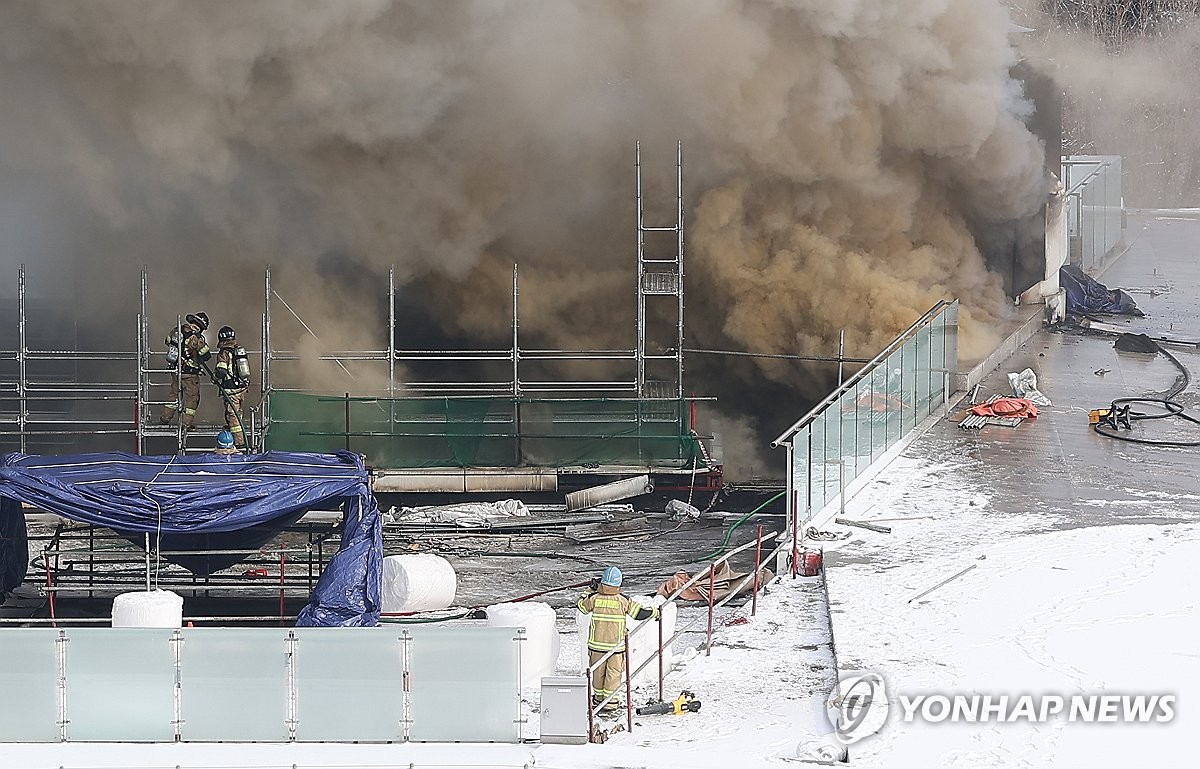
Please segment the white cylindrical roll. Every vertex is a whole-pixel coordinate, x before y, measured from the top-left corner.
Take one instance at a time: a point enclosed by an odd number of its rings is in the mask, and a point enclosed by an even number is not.
[[[457,584],[454,569],[446,559],[436,555],[424,553],[385,556],[383,565],[382,608],[384,613],[433,611],[447,608],[454,602]]]
[[[135,592],[120,594],[114,598],[112,609],[112,628],[178,628],[182,626],[183,598],[174,592],[163,590],[157,590],[146,592]]]
[[[525,628],[525,640],[521,645],[521,673],[522,685],[526,687],[539,685],[541,678],[555,673],[560,647],[560,641],[555,610],[546,603],[532,602],[494,604],[487,608],[487,625],[495,627]]]

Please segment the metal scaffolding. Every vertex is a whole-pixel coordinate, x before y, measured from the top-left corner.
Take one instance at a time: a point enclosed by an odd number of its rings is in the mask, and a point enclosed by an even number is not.
[[[521,346],[519,269],[513,265],[510,345],[506,349],[448,350],[397,349],[395,267],[388,272],[386,345],[383,349],[327,351],[311,356],[276,347],[275,313],[281,306],[319,346],[319,336],[272,283],[272,268],[265,269],[260,349],[248,351],[261,361],[258,373],[260,403],[248,409],[246,437],[251,449],[260,449],[269,426],[271,394],[302,391],[300,377],[287,375],[287,364],[315,359],[334,363],[350,375],[348,366],[369,363],[386,368],[386,389],[352,395],[410,399],[512,398],[513,422],[519,425],[523,399],[572,401],[590,399],[637,402],[637,423],[658,419],[662,405],[683,403],[684,300],[683,159],[681,145],[677,145],[675,223],[671,226],[646,226],[645,219],[640,141],[635,148],[637,253],[636,316],[632,349],[530,349]],[[135,351],[31,348],[28,339],[24,264],[18,278],[18,345],[15,351],[0,351],[0,361],[16,361],[16,372],[9,382],[0,382],[0,403],[13,404],[13,410],[0,409],[0,436],[16,436],[19,450],[26,453],[33,438],[55,435],[77,439],[98,435],[128,435],[130,448],[143,453],[173,445],[176,452],[211,450],[221,424],[198,424],[187,432],[178,425],[159,425],[158,412],[163,405],[175,402],[180,393],[171,393],[165,377],[174,371],[164,363],[165,349],[156,348],[148,308],[149,276],[142,270]],[[128,381],[90,382],[78,377],[51,381],[40,379],[30,369],[31,362],[54,361],[132,362]],[[56,415],[36,407],[41,403],[124,401],[129,405],[124,415],[106,414],[102,416]],[[546,373],[581,362],[599,364],[605,375],[560,380]],[[647,254],[647,233],[672,235],[674,240],[669,256]],[[667,329],[664,323],[673,324],[673,334],[650,333]]]
[[[138,396],[137,382],[132,381],[81,381],[71,373],[64,373],[64,364],[76,372],[80,363],[103,363],[133,361],[136,355],[129,351],[69,349],[61,345],[42,347],[31,342],[27,290],[26,265],[21,264],[18,271],[16,306],[17,344],[14,350],[0,350],[0,360],[15,365],[15,371],[4,376],[0,386],[0,438],[24,454],[32,449],[64,444],[65,439],[83,435],[104,436],[130,436],[130,443],[138,431],[131,416]],[[113,414],[115,404],[129,404],[121,416]],[[85,404],[92,404],[86,415],[75,414]]]

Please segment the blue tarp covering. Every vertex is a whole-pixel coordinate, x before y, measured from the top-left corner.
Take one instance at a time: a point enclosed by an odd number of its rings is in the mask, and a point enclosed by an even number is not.
[[[1143,315],[1130,295],[1119,289],[1111,290],[1075,266],[1067,265],[1060,268],[1060,285],[1065,290],[1067,305],[1066,313],[1075,315],[1094,314],[1112,314]]]
[[[193,533],[238,531],[307,509],[340,507],[345,515],[341,546],[322,573],[308,605],[299,613],[298,626],[373,626],[378,624],[382,573],[382,532],[379,512],[361,456],[352,453],[320,454],[275,451],[257,455],[142,456],[117,452],[55,457],[6,454],[0,467],[0,592],[14,588],[24,578],[28,557],[21,501],[69,519],[110,528],[123,533]]]

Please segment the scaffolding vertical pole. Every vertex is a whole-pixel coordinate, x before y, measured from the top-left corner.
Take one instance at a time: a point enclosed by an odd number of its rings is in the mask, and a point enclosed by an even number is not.
[[[645,297],[643,285],[645,271],[644,256],[644,220],[640,152],[640,140],[635,143],[636,212],[637,238],[637,306],[636,329],[636,392],[639,399],[645,396],[645,339],[646,327]]]
[[[265,269],[265,285],[263,327],[263,360],[262,364],[261,387],[262,393],[265,398],[270,388],[270,365],[272,356],[271,351],[271,296],[272,292],[271,281],[271,268],[269,264]]]
[[[522,466],[521,415],[520,400],[521,396],[519,372],[520,355],[519,350],[519,292],[518,265],[514,262],[513,267],[512,300],[512,347],[511,351],[513,408],[512,410],[514,449],[514,466]]]
[[[182,366],[186,351],[185,342],[182,331],[183,320],[177,315],[176,329],[178,336],[180,350],[175,364],[177,385],[175,394],[177,406],[176,414],[178,418],[177,427],[177,454],[186,454],[186,432],[184,428],[185,408],[185,402],[182,375],[183,377]]]
[[[677,268],[677,343],[675,348],[677,375],[677,399],[681,402],[684,396],[683,385],[684,310],[684,237],[683,176],[682,141],[677,143]]]
[[[141,336],[142,317],[139,313],[137,320],[137,348],[135,364],[136,368],[136,389],[133,407],[134,433],[134,454],[143,454],[141,437],[142,433],[142,421],[141,414],[143,394],[143,382],[144,374],[141,362],[143,346]]]
[[[27,365],[26,285],[26,267],[23,262],[19,267],[18,284],[18,377],[17,381],[18,403],[19,450],[23,453],[27,453],[27,438],[26,434],[27,418],[27,391],[26,387]]]
[[[271,268],[268,264],[265,269],[264,288],[264,306],[262,332],[262,361],[260,407],[261,415],[260,430],[264,437],[259,443],[265,442],[265,434],[269,427],[269,414],[270,372],[272,355],[271,346]],[[259,450],[264,450],[266,446],[260,445]]]
[[[139,298],[137,367],[138,379],[138,399],[137,408],[139,417],[136,429],[137,453],[142,455],[146,452],[144,421],[142,417],[143,404],[150,400],[149,393],[149,378],[147,370],[149,366],[147,305],[147,270],[144,265],[140,273],[140,285]]]
[[[395,297],[395,269],[393,264],[389,269],[388,330],[388,391],[389,399],[394,399],[395,379]]]

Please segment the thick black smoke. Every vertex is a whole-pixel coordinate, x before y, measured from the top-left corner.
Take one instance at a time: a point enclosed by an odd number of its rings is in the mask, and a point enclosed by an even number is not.
[[[280,289],[331,349],[363,349],[383,344],[378,298],[361,295],[396,265],[411,347],[425,336],[496,344],[507,336],[512,263],[521,264],[523,332],[550,345],[632,346],[634,236],[632,147],[642,140],[651,214],[670,221],[676,140],[684,142],[689,259],[688,332],[692,346],[828,354],[845,328],[850,354],[870,354],[939,298],[960,297],[966,307],[966,346],[988,342],[988,322],[1004,311],[1003,280],[987,270],[975,233],[1037,212],[1045,191],[1041,147],[1024,125],[1031,108],[1013,77],[1008,13],[1000,0],[639,0],[322,1],[52,0],[0,5],[0,270],[28,262],[37,285],[73,288],[70,310],[127,340],[140,266],[149,266],[154,312],[165,317],[203,306],[215,317],[257,331],[262,304],[261,267],[273,264]],[[725,396],[765,380],[805,397],[819,390],[811,371],[777,361],[713,365],[696,360],[692,389]]]

